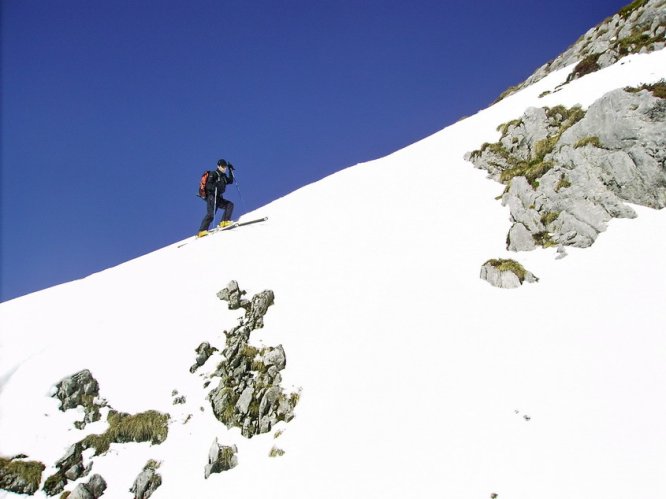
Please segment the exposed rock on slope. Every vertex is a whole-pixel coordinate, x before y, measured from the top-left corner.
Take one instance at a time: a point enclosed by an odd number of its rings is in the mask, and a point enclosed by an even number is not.
[[[237,454],[238,450],[236,446],[226,446],[220,445],[216,438],[209,451],[208,463],[205,468],[205,478],[207,479],[211,474],[229,470],[235,467],[238,463]]]
[[[160,465],[154,461],[149,461],[146,465],[141,473],[137,477],[134,482],[130,492],[134,494],[134,499],[148,499],[156,489],[160,487],[162,483],[162,479],[161,475],[157,473],[157,469]]]
[[[160,444],[166,440],[168,432],[169,415],[153,411],[148,411],[132,415],[118,412],[108,408],[107,420],[109,428],[102,434],[91,434],[70,446],[64,456],[55,463],[56,472],[46,479],[43,489],[47,495],[52,496],[62,492],[70,481],[74,481],[89,474],[94,462],[84,463],[83,452],[93,448],[95,456],[106,453],[112,443],[145,442]],[[102,408],[95,401],[99,394],[99,384],[87,369],[68,377],[57,384],[54,396],[61,400],[61,410],[73,409],[81,405],[85,408],[87,416],[90,408],[94,408],[97,419],[100,419],[99,409]],[[94,475],[86,486],[79,484],[72,492],[70,496],[83,498],[98,497],[106,487],[106,483],[98,475]]]
[[[24,456],[18,456],[10,459],[0,458],[0,489],[10,491],[19,494],[34,494],[38,489],[41,482],[42,473],[45,469],[45,465],[39,462],[25,460]]]
[[[573,64],[577,64],[569,77],[568,82],[584,75],[612,65],[624,56],[635,53],[643,53],[663,49],[666,45],[666,0],[636,0],[622,9],[616,14],[590,30],[573,45],[558,57],[537,69],[528,79],[504,92],[499,99],[503,98],[542,79],[550,73]]]
[[[58,398],[61,403],[60,410],[64,412],[69,409],[73,409],[78,406],[82,406],[85,413],[83,421],[75,423],[75,426],[80,429],[84,428],[86,424],[100,420],[100,408],[106,406],[106,402],[99,399],[99,387],[98,383],[92,376],[89,370],[85,369],[62,380],[56,385],[54,397]]]
[[[107,487],[105,480],[101,476],[96,474],[91,477],[90,481],[86,484],[78,484],[69,495],[67,499],[97,499],[102,496]]]
[[[280,385],[282,379],[280,373],[286,366],[286,357],[283,346],[258,348],[249,344],[250,334],[255,330],[263,327],[263,319],[274,300],[273,292],[268,290],[255,295],[251,301],[238,299],[244,292],[239,291],[237,282],[233,281],[217,295],[221,298],[229,302],[229,308],[244,308],[246,313],[238,326],[226,333],[226,347],[223,351],[224,359],[219,365],[213,376],[220,377],[219,385],[208,394],[215,416],[228,427],[239,427],[243,436],[250,438],[256,434],[269,432],[275,424],[281,421],[289,422],[293,417],[293,410],[298,400],[298,394],[294,393],[287,395]]]
[[[539,281],[532,273],[528,271],[519,263],[513,260],[501,259],[494,259],[486,262],[481,268],[480,277],[496,287],[503,288],[515,288],[519,287],[526,281],[531,283]]]
[[[624,202],[656,208],[666,207],[666,99],[662,97],[666,82],[643,89],[620,89],[610,92],[592,104],[586,112],[579,108],[528,108],[520,119],[501,125],[498,129],[503,133],[498,143],[483,145],[481,149],[467,154],[466,158],[478,168],[487,170],[492,178],[507,185],[501,203],[509,207],[513,224],[507,236],[507,249],[518,251],[557,245],[583,247],[590,246],[612,217],[633,218],[636,212]]]

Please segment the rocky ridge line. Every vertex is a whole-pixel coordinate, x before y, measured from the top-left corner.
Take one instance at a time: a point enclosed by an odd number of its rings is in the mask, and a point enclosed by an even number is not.
[[[613,16],[591,29],[569,48],[553,60],[540,67],[525,81],[507,90],[497,99],[498,101],[540,80],[552,72],[574,64],[575,68],[569,76],[567,82],[578,78],[586,74],[608,67],[627,55],[638,53],[647,53],[666,48],[666,0],[636,0],[622,9]]]

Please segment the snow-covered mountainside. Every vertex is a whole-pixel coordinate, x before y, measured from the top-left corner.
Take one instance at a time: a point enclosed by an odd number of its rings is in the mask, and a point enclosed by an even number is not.
[[[9,491],[36,481],[35,497],[92,497],[145,497],[144,486],[156,486],[152,498],[405,498],[620,499],[665,497],[666,435],[664,297],[666,293],[666,212],[632,204],[636,218],[608,219],[589,247],[566,246],[566,257],[550,244],[528,252],[507,251],[507,233],[516,221],[498,199],[505,187],[465,160],[466,154],[500,140],[508,129],[498,126],[520,118],[529,108],[580,107],[585,110],[611,90],[657,83],[666,77],[666,50],[626,56],[615,64],[560,86],[572,70],[564,67],[485,110],[385,158],[347,168],[244,216],[245,220],[267,215],[267,222],[180,242],[92,276],[0,304],[0,486]],[[513,289],[500,289],[479,278],[483,264],[488,261],[517,260],[539,280]],[[662,117],[655,127],[665,133],[663,105],[640,91]]]

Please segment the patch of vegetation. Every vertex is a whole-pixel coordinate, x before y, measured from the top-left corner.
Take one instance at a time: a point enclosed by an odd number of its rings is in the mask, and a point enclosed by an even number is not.
[[[508,159],[511,155],[509,153],[500,142],[495,143],[484,143],[479,151],[475,151],[475,153],[481,154],[487,151],[496,154],[504,159]]]
[[[499,102],[505,98],[506,97],[514,93],[522,88],[522,84],[518,84],[510,87],[506,90],[500,94],[500,96],[491,104],[493,105]]]
[[[270,451],[269,453],[269,457],[276,457],[283,456],[285,453],[285,451],[281,449],[274,446],[273,446]]]
[[[161,466],[161,462],[151,459],[146,464],[143,469],[144,471],[149,469],[155,471]]]
[[[501,124],[497,127],[497,131],[501,131],[502,137],[504,137],[507,135],[509,127],[513,126],[514,127],[520,126],[522,123],[522,119],[518,119],[512,120],[506,123],[502,124]]]
[[[509,271],[514,273],[518,278],[521,284],[522,284],[526,277],[527,272],[525,268],[518,262],[514,260],[510,259],[491,259],[484,263],[484,265],[490,265],[495,268],[501,272]]]
[[[556,211],[552,212],[544,212],[541,216],[541,222],[545,227],[554,221],[559,217],[560,213],[559,211]]]
[[[471,152],[471,159],[477,158],[488,151],[502,158],[509,165],[496,165],[501,171],[499,181],[509,186],[512,179],[517,176],[524,176],[535,190],[539,184],[539,179],[554,166],[553,162],[545,160],[546,156],[554,150],[562,135],[565,131],[583,118],[586,114],[579,105],[569,108],[562,106],[556,106],[551,108],[546,107],[545,111],[551,125],[557,130],[547,137],[535,143],[532,148],[530,161],[520,160],[513,156],[503,145],[501,141],[505,139],[509,133],[511,127],[517,126],[523,121],[518,119],[499,125],[497,129],[502,133],[502,139],[496,143],[484,143],[480,150]]]
[[[589,55],[579,62],[575,67],[571,74],[568,75],[566,82],[569,82],[573,80],[581,77],[588,74],[598,71],[600,67],[598,63],[598,60],[601,54],[598,53]]]
[[[633,2],[621,8],[618,13],[622,18],[626,19],[636,10],[643,7],[649,0],[634,0]]]
[[[557,243],[553,241],[550,232],[544,231],[532,235],[533,239],[536,244],[545,248],[557,246]]]
[[[558,105],[551,108],[547,107],[545,108],[548,118],[555,121],[560,127],[559,133],[560,135],[567,129],[582,119],[585,115],[585,111],[578,105],[576,105],[571,108],[567,108],[562,105]]]
[[[571,187],[571,183],[568,179],[564,173],[562,173],[558,182],[558,183],[555,188],[555,192],[559,192],[561,189]]]
[[[625,56],[630,54],[639,52],[644,47],[654,43],[655,39],[648,34],[640,32],[636,32],[618,41],[617,45],[618,51],[621,55]]]
[[[536,189],[539,185],[538,180],[540,178],[548,171],[553,168],[554,164],[549,161],[543,161],[538,159],[528,162],[520,162],[514,167],[502,171],[500,175],[500,181],[507,184],[515,177],[520,176],[524,176],[532,187]]]
[[[595,136],[589,136],[591,137],[586,137],[579,140],[574,146],[575,149],[586,146],[591,145],[594,147],[598,148],[602,148],[599,137]]]
[[[38,490],[42,475],[45,465],[40,462],[34,461],[25,461],[12,459],[8,459],[0,457],[0,489],[21,494],[33,494]]]
[[[94,448],[96,455],[100,455],[108,451],[111,443],[146,442],[153,444],[160,444],[166,440],[168,433],[168,423],[170,416],[153,410],[133,415],[110,411],[107,418],[109,427],[105,433],[100,435],[89,435],[81,441],[84,450]]]
[[[294,407],[299,403],[302,389],[300,387],[298,391],[299,392],[294,392],[290,394],[289,399],[289,401],[292,407]]]
[[[543,92],[537,97],[542,98],[550,94],[552,92],[549,90],[547,90]]]
[[[658,82],[653,84],[644,84],[639,87],[625,87],[624,90],[631,93],[636,93],[642,90],[647,90],[651,92],[656,98],[666,99],[666,80],[663,79]]]

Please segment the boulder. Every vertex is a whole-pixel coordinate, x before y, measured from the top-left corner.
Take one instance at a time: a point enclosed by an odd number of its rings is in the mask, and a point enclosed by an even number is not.
[[[236,446],[224,446],[219,444],[216,437],[209,451],[208,463],[205,467],[205,478],[207,479],[212,473],[218,473],[232,469],[238,464],[237,453],[238,451]]]
[[[68,497],[68,499],[97,499],[102,496],[107,487],[105,480],[99,475],[95,473],[87,484],[79,484],[76,486]]]
[[[134,499],[148,499],[158,487],[160,487],[162,483],[162,478],[160,474],[158,474],[154,466],[148,463],[142,472],[137,477],[134,482],[130,492],[134,494]]]
[[[496,287],[507,289],[520,287],[524,281],[530,282],[537,282],[538,280],[532,273],[524,269],[518,262],[511,260],[496,259],[487,261],[481,268],[480,277]]]
[[[213,347],[207,342],[202,342],[195,351],[197,355],[195,362],[190,368],[190,372],[193,373],[200,367],[202,367],[206,362],[218,349]]]
[[[54,396],[60,400],[60,411],[64,411],[81,406],[84,408],[85,413],[83,421],[75,423],[76,428],[82,429],[88,423],[98,421],[101,416],[99,410],[102,407],[106,406],[106,402],[102,400],[98,400],[99,394],[99,384],[88,369],[84,369],[62,380],[56,384],[55,389]]]
[[[38,490],[41,481],[42,473],[46,466],[40,462],[25,460],[23,455],[12,459],[0,458],[0,489],[19,494],[25,494],[32,495]]]

